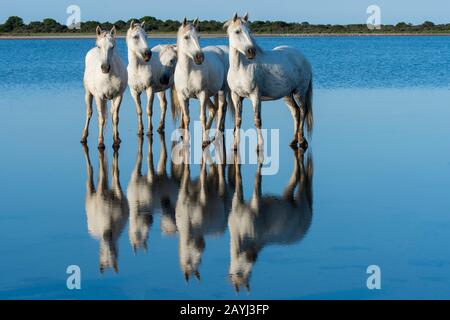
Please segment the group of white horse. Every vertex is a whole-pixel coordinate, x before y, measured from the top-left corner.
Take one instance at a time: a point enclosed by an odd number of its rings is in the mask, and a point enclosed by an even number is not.
[[[228,96],[235,112],[235,135],[234,148],[238,148],[242,118],[242,102],[245,97],[252,101],[254,112],[254,121],[258,134],[258,148],[262,147],[264,142],[261,131],[261,101],[284,99],[291,112],[294,124],[294,135],[291,146],[306,149],[308,145],[304,135],[304,127],[311,133],[313,123],[312,106],[312,73],[310,64],[300,52],[292,47],[282,46],[267,51],[258,46],[251,32],[247,14],[241,18],[237,14],[225,24],[229,40],[229,46],[215,46],[201,47],[199,43],[198,20],[191,22],[184,20],[178,31],[176,45],[159,45],[149,49],[143,23],[131,22],[126,37],[128,52],[128,68],[124,66],[116,48],[116,30],[114,26],[109,32],[97,27],[96,47],[87,52],[84,78],[85,98],[87,107],[86,120],[81,142],[87,142],[89,124],[92,113],[92,103],[94,98],[97,106],[99,130],[99,148],[104,148],[104,138],[103,133],[106,121],[106,105],[108,100],[113,100],[110,111],[112,116],[114,137],[114,146],[118,147],[120,143],[118,128],[120,106],[128,83],[135,103],[138,117],[138,134],[143,135],[141,95],[145,90],[147,97],[148,135],[152,133],[152,107],[155,93],[160,101],[161,115],[158,131],[164,131],[167,103],[165,91],[172,88],[174,112],[181,114],[181,127],[188,131],[190,120],[189,99],[198,99],[200,106],[200,118],[203,130],[202,141],[204,148],[210,143],[208,132],[215,117],[217,125],[216,135],[224,130]],[[188,143],[189,135],[184,134],[184,138]],[[208,120],[205,113],[208,108],[209,114]]]
[[[239,155],[237,151],[231,163],[216,164],[208,159],[209,152],[205,152],[198,178],[192,179],[189,161],[177,164],[171,161],[171,175],[166,168],[168,158],[164,136],[160,134],[160,152],[156,169],[154,163],[152,135],[148,138],[147,171],[143,170],[143,137],[139,139],[136,162],[125,193],[121,186],[119,176],[119,160],[118,149],[114,150],[111,172],[112,182],[110,187],[108,180],[108,165],[103,150],[99,151],[99,169],[97,183],[94,182],[94,174],[87,145],[83,145],[86,159],[87,178],[85,203],[89,233],[100,241],[99,262],[101,272],[111,267],[118,273],[118,241],[129,220],[128,236],[131,246],[135,252],[141,249],[147,250],[147,243],[154,218],[159,212],[160,216],[160,231],[166,235],[178,235],[179,245],[179,262],[182,273],[187,281],[191,276],[200,279],[200,268],[208,238],[224,234],[228,228],[230,235],[230,254],[229,277],[236,290],[249,287],[250,277],[258,255],[268,245],[293,244],[301,240],[309,230],[312,219],[312,191],[313,165],[310,156],[305,161],[303,149],[293,150],[293,166],[290,178],[286,185],[283,195],[268,195],[262,193],[262,162],[258,162],[258,168],[255,175],[253,192],[250,199],[245,200]],[[188,149],[182,148],[183,158],[189,159]]]

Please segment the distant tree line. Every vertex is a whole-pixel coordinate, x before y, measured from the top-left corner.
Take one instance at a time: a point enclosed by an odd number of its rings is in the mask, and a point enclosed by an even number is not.
[[[332,25],[330,24],[311,24],[307,22],[295,23],[297,22],[271,21],[252,21],[251,26],[255,33],[264,34],[347,34],[370,33],[450,33],[450,24],[438,24],[428,21],[418,25],[402,22],[395,25],[382,25],[381,29],[369,30],[365,24]],[[158,33],[172,33],[177,31],[181,22],[174,20],[161,20],[154,17],[146,16],[139,19],[119,20],[115,22],[107,22],[89,21],[81,22],[81,29],[71,29],[51,18],[47,18],[41,21],[35,21],[25,24],[22,18],[15,16],[11,16],[2,24],[0,24],[0,34],[7,34],[28,35],[26,34],[78,33],[83,34],[95,32],[95,28],[99,25],[105,29],[110,29],[114,24],[119,32],[125,33],[130,24],[131,20],[145,22],[145,27],[146,31]],[[204,20],[200,22],[200,31],[207,33],[223,33],[223,22],[211,20]]]

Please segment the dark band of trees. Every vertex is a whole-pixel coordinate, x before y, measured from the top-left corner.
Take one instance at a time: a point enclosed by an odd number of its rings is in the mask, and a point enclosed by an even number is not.
[[[383,33],[387,34],[392,33],[416,33],[420,34],[433,33],[450,33],[450,24],[434,24],[433,22],[427,21],[419,25],[413,25],[409,23],[401,22],[395,25],[382,25],[381,29],[369,30],[366,24],[333,25],[327,24],[318,24],[316,25],[305,22],[298,23],[278,21],[252,21],[251,26],[255,33],[264,34],[352,34]],[[27,24],[24,23],[22,18],[16,16],[12,16],[7,19],[5,23],[0,24],[0,34],[15,35],[21,35],[45,33],[46,34],[52,33],[85,34],[94,33],[98,24],[104,29],[108,29],[115,25],[118,31],[124,33],[127,29],[131,20],[145,22],[145,27],[146,31],[157,33],[172,33],[177,31],[181,22],[174,20],[160,20],[153,17],[147,16],[137,19],[131,19],[127,21],[120,20],[113,23],[109,22],[87,21],[81,23],[81,29],[71,29],[53,19],[47,18],[42,21],[33,21]],[[211,20],[205,20],[200,22],[200,31],[207,33],[224,33],[223,26],[223,22]]]

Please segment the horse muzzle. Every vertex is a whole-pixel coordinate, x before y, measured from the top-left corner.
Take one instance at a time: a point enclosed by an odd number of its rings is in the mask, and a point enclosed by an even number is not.
[[[110,72],[111,66],[109,64],[105,65],[107,64],[102,64],[101,67],[102,72],[106,74]]]
[[[255,58],[256,54],[256,49],[253,47],[246,49],[246,57],[251,60]]]
[[[194,57],[194,61],[197,65],[201,65],[203,63],[204,59],[204,54],[201,52],[197,53]]]
[[[165,86],[169,84],[171,76],[170,78],[170,75],[165,74],[161,76],[160,79],[160,83]]]
[[[152,57],[152,53],[150,49],[149,51],[148,49],[144,52],[143,57],[144,61],[146,62],[150,61],[151,57]]]

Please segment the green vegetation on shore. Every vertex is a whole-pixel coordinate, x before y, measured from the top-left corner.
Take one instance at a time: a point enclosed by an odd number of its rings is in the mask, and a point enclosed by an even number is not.
[[[369,30],[365,24],[334,25],[328,24],[311,24],[307,22],[298,23],[294,22],[272,21],[252,21],[251,26],[255,34],[372,34],[450,34],[450,23],[446,24],[438,24],[428,21],[418,25],[413,25],[409,23],[401,22],[394,25],[382,25],[381,29]],[[50,35],[54,34],[63,35],[83,35],[95,33],[95,29],[99,24],[103,29],[108,29],[115,25],[119,33],[125,33],[131,20],[145,22],[145,29],[150,32],[157,33],[173,33],[177,31],[181,22],[174,20],[160,20],[154,17],[146,16],[139,19],[130,19],[127,21],[120,20],[112,23],[108,22],[89,21],[81,22],[81,27],[78,29],[71,29],[51,18],[47,18],[42,21],[35,21],[25,24],[22,18],[15,16],[11,16],[2,24],[0,24],[0,35],[20,36],[35,35]],[[200,22],[200,31],[205,33],[216,34],[223,33],[223,22],[212,20],[205,20]]]

